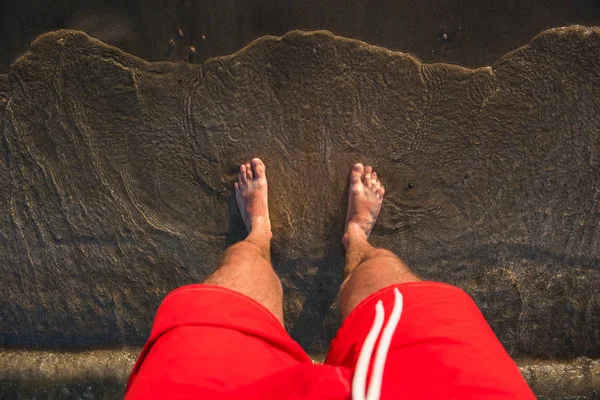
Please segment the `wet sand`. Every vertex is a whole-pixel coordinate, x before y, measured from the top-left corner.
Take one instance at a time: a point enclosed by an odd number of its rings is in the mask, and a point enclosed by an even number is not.
[[[509,48],[498,48],[539,25],[530,23],[481,51],[474,47],[486,34],[459,37],[425,23],[436,34],[412,51],[424,60],[449,59],[459,63],[492,67],[474,69],[448,64],[426,64],[412,56],[322,32],[288,34],[260,39],[233,55],[200,62],[253,37],[264,26],[245,17],[234,23],[209,23],[213,29],[242,29],[213,45],[200,22],[179,28],[182,23],[160,23],[174,14],[159,7],[150,18],[145,4],[138,12],[88,8],[85,30],[124,48],[118,49],[74,30],[44,34],[10,69],[11,78],[0,74],[0,106],[4,113],[2,156],[0,160],[0,250],[2,283],[0,345],[16,350],[32,366],[41,358],[70,379],[48,374],[40,384],[25,369],[20,378],[11,352],[0,355],[11,360],[0,373],[0,397],[55,393],[97,397],[121,391],[128,358],[114,370],[77,369],[78,363],[104,357],[98,365],[109,365],[123,346],[140,346],[148,334],[154,311],[165,294],[179,285],[200,281],[214,270],[219,253],[245,233],[230,189],[238,163],[259,155],[269,166],[274,237],[273,260],[286,292],[286,327],[311,354],[323,354],[340,321],[334,305],[343,262],[340,239],[344,218],[348,167],[355,161],[375,163],[389,191],[372,241],[398,253],[424,278],[454,283],[472,295],[509,353],[522,362],[524,373],[538,394],[563,399],[567,394],[595,396],[599,348],[600,287],[597,198],[600,189],[598,120],[600,37],[598,29],[578,27],[549,30],[495,60]],[[148,35],[140,36],[131,15],[158,20]],[[350,27],[364,27],[372,10],[365,7]],[[591,3],[583,2],[570,11],[590,19]],[[94,357],[54,357],[53,351],[81,351]],[[302,12],[280,11],[277,21],[303,17]],[[560,387],[550,385],[560,373],[575,377]],[[19,50],[17,34],[6,54],[13,58]],[[188,60],[184,62],[148,62],[127,52],[153,59]],[[250,13],[263,21],[275,8],[265,6],[268,11]],[[99,357],[94,351],[100,347],[116,349]],[[521,11],[522,21],[534,21],[533,15]],[[24,24],[32,35],[41,24]],[[544,3],[550,15],[557,10],[552,3]],[[289,185],[290,175],[303,184]],[[197,52],[188,58],[190,44]]]
[[[149,60],[188,60],[200,64],[208,58],[233,53],[258,37],[266,34],[281,35],[293,29],[327,29],[336,34],[358,39],[394,50],[408,52],[425,61],[443,61],[470,66],[490,65],[506,52],[525,43],[542,30],[574,24],[600,25],[600,4],[595,0],[582,0],[570,2],[559,0],[537,1],[456,1],[386,0],[370,1],[268,0],[252,1],[224,0],[182,1],[176,2],[161,0],[138,1],[70,0],[48,2],[40,0],[19,1],[8,0],[0,14],[0,72],[6,72],[13,60],[26,51],[31,41],[44,32],[65,28],[82,30],[95,37]]]

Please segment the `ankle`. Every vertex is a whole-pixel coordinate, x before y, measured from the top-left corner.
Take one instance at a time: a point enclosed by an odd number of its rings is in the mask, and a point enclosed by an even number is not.
[[[272,235],[270,221],[266,218],[260,217],[256,217],[252,219],[251,226],[249,231],[249,235],[258,236],[258,237],[271,239]]]
[[[366,234],[362,228],[357,224],[351,222],[347,225],[346,229],[342,238],[342,243],[347,251],[351,243],[359,242],[360,243],[368,243]]]
[[[272,232],[269,225],[264,224],[257,224],[252,226],[252,228],[247,237],[249,239],[256,241],[262,242],[266,241],[270,242],[273,236]]]

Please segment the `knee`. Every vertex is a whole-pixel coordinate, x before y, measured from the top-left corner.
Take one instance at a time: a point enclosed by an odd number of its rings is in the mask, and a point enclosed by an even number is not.
[[[236,243],[230,246],[227,250],[231,252],[244,251],[242,252],[253,251],[258,251],[260,247],[249,241],[245,240]]]
[[[354,270],[347,274],[345,281],[349,280],[354,275],[359,275],[361,279],[369,279],[377,277],[385,277],[405,275],[411,272],[410,268],[398,257],[393,252],[382,249],[374,249],[365,256]]]
[[[263,250],[259,246],[255,244],[250,241],[245,240],[230,246],[223,255],[223,259],[226,259],[234,257],[238,258],[239,257],[245,259],[252,259],[257,256],[263,257]]]
[[[392,252],[384,249],[378,248],[376,248],[367,253],[364,257],[362,261],[363,263],[369,261],[377,259],[377,260],[390,259],[394,260],[394,261],[402,263],[402,261]]]

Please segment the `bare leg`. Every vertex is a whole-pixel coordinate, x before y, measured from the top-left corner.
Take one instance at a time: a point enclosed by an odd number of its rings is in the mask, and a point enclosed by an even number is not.
[[[396,255],[389,251],[373,247],[368,243],[367,238],[371,231],[379,214],[385,192],[384,187],[371,167],[358,163],[353,166],[350,179],[348,212],[345,231],[342,241],[346,251],[346,264],[344,270],[344,280],[340,288],[339,299],[340,308],[343,320],[363,300],[377,291],[393,284],[408,282],[416,282],[420,280]]]
[[[219,267],[215,273],[206,279],[204,283],[224,287],[241,293],[257,301],[273,313],[283,325],[282,294],[282,288],[281,283],[272,267],[270,259],[270,243],[272,236],[268,208],[268,192],[265,166],[260,159],[256,158],[252,162],[241,165],[238,180],[234,185],[236,194],[236,200],[249,234],[245,240],[229,247],[221,258]]]

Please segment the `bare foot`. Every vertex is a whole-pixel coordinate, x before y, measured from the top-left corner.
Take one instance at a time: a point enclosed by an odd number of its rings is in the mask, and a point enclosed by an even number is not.
[[[352,235],[364,235],[365,240],[368,237],[374,226],[381,209],[385,189],[370,165],[365,167],[361,163],[357,163],[353,167],[350,178],[349,197],[348,213],[347,214],[345,234]]]
[[[268,192],[266,174],[266,168],[263,162],[259,158],[255,158],[249,163],[242,164],[238,176],[238,181],[234,184],[236,195],[237,204],[248,232],[268,233],[271,238],[271,226],[268,209]]]

